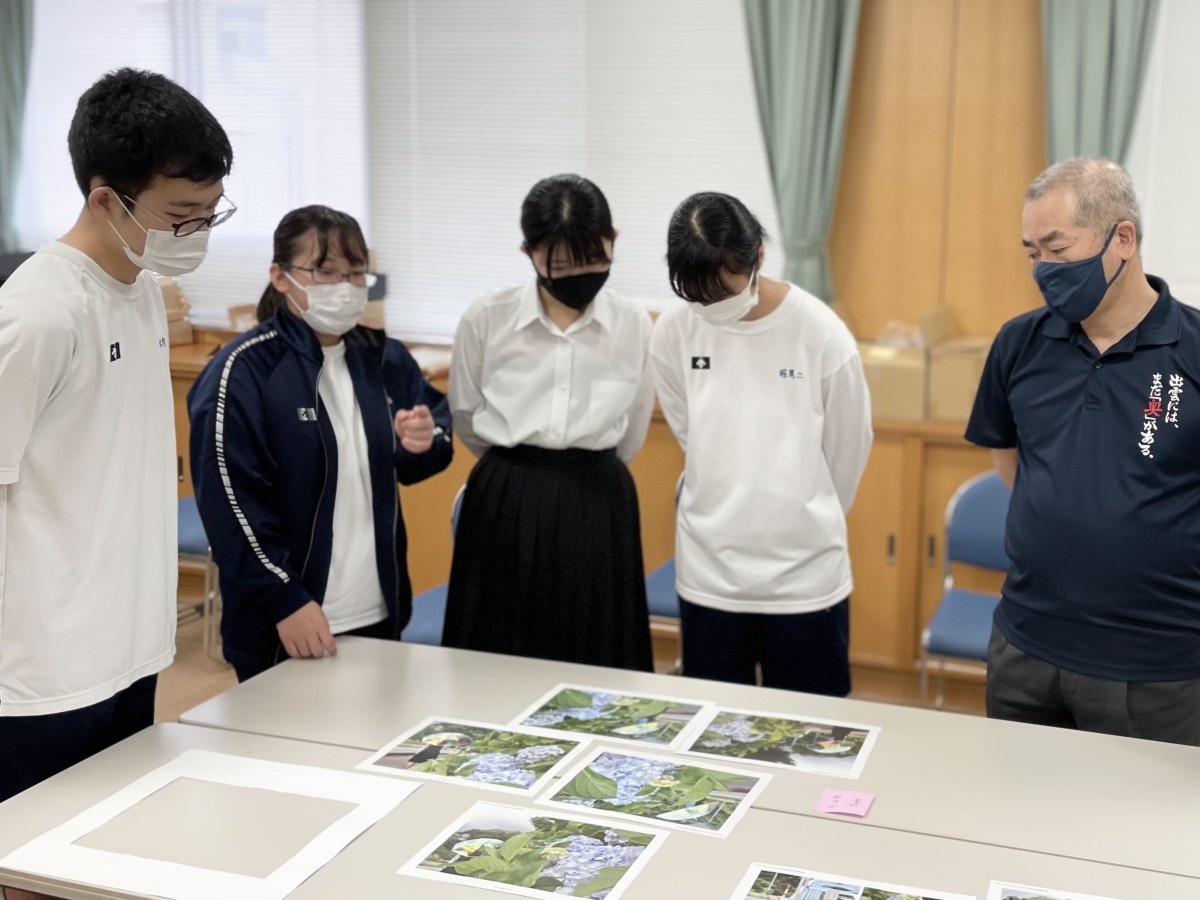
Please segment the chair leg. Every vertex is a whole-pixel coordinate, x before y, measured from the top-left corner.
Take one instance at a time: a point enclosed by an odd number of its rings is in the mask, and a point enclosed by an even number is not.
[[[928,685],[928,677],[929,659],[923,652],[920,662],[920,700],[923,707],[927,705]]]
[[[203,632],[203,649],[205,654],[215,661],[224,662],[223,655],[220,650],[219,643],[219,620],[221,609],[219,584],[210,551],[208,564],[205,570],[205,584]]]
[[[944,707],[944,682],[945,662],[940,660],[938,664],[937,685],[937,691],[935,701],[935,708],[941,711]]]

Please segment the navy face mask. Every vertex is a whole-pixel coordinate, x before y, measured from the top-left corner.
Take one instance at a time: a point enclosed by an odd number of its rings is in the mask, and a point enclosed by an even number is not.
[[[553,278],[538,274],[538,283],[555,299],[571,309],[582,312],[590,305],[609,277],[610,270]]]
[[[1111,279],[1106,280],[1103,265],[1103,257],[1113,238],[1118,226],[1114,225],[1100,252],[1092,257],[1077,261],[1061,263],[1040,262],[1035,265],[1033,274],[1048,307],[1071,323],[1079,323],[1091,316],[1103,300],[1110,286],[1120,274],[1127,262],[1123,260]]]

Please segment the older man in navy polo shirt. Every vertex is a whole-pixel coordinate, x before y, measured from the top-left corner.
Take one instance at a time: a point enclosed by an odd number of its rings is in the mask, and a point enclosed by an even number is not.
[[[1013,489],[1005,543],[1012,565],[997,609],[988,654],[987,714],[1000,718],[1200,746],[1200,311],[1179,304],[1162,280],[1145,274],[1140,259],[1141,225],[1136,195],[1126,170],[1104,159],[1072,159],[1047,168],[1028,189],[1022,218],[1023,240],[1047,306],[1013,319],[1002,328],[991,350],[966,434],[968,440],[991,449],[995,466]]]

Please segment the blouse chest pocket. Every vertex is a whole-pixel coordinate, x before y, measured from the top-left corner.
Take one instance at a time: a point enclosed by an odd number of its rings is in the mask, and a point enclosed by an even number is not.
[[[638,386],[636,382],[621,380],[594,380],[590,382],[587,420],[589,424],[588,431],[595,436],[622,423],[629,413],[637,392]]]

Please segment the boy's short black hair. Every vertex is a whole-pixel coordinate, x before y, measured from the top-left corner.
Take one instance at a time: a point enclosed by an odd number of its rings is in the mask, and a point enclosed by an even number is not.
[[[181,178],[203,184],[215,182],[229,174],[234,156],[226,132],[203,104],[190,93],[163,75],[127,67],[106,74],[81,96],[69,130],[68,145],[77,184],[85,197],[89,195],[94,176],[120,194],[135,198],[158,176]]]

